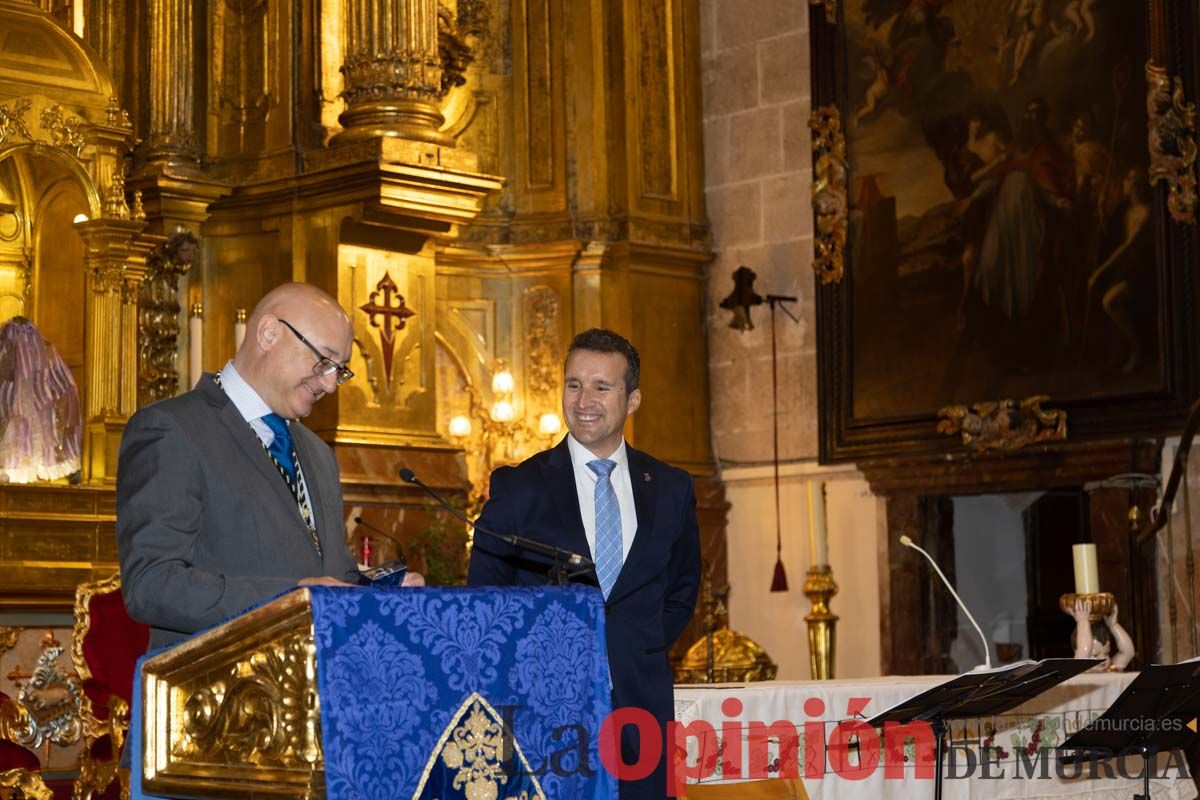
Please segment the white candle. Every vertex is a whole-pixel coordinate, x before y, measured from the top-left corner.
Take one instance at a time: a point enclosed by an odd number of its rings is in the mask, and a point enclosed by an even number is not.
[[[811,566],[828,564],[828,538],[826,524],[824,483],[820,481],[808,481],[807,486],[807,492],[809,512],[809,561]]]
[[[244,340],[246,332],[246,310],[243,308],[236,309],[235,330],[235,351],[240,349]]]
[[[194,389],[202,375],[202,339],[203,309],[201,304],[197,303],[191,307],[191,316],[189,322],[189,366],[190,386]]]
[[[1097,555],[1096,544],[1075,544],[1073,548],[1073,554],[1075,581],[1075,590],[1077,594],[1099,593]]]

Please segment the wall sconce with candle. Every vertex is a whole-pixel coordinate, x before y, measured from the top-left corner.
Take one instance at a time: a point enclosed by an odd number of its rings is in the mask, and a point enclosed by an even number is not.
[[[491,379],[491,403],[486,403],[479,389],[469,382],[465,387],[468,398],[468,413],[455,415],[449,420],[448,429],[450,436],[461,443],[467,455],[468,475],[471,484],[467,512],[472,517],[478,514],[487,498],[487,491],[492,471],[499,466],[517,463],[537,451],[551,446],[562,429],[562,419],[554,410],[543,410],[537,414],[536,426],[529,421],[531,415],[519,413],[522,405],[516,390],[516,381],[505,359],[495,359]]]

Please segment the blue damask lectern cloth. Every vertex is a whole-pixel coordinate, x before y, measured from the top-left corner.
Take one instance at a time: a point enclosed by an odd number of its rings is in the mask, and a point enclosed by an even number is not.
[[[611,682],[605,647],[603,597],[592,587],[520,589],[396,589],[309,587],[315,637],[327,798],[342,800],[453,800],[470,797],[610,800],[617,797],[616,779],[599,764],[598,745],[601,724],[611,710]],[[141,692],[136,692],[132,729],[133,764],[141,764]],[[139,779],[133,781],[134,797],[144,797]]]

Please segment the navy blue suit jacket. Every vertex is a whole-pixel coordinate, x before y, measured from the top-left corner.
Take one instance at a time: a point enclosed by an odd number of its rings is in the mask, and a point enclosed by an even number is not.
[[[689,474],[626,445],[638,525],[633,543],[606,605],[607,647],[612,677],[614,708],[632,706],[649,710],[662,726],[673,717],[673,682],[667,654],[692,617],[700,581],[700,550],[693,483]],[[480,527],[523,536],[590,557],[590,551],[583,526],[570,453],[565,437],[555,448],[540,452],[515,467],[501,467],[493,472],[489,498],[478,521]],[[547,581],[547,563],[535,554],[523,554],[476,531],[467,580],[470,586],[500,585],[519,586],[544,585]],[[598,586],[593,571],[574,580]],[[622,798],[630,795],[622,785]]]

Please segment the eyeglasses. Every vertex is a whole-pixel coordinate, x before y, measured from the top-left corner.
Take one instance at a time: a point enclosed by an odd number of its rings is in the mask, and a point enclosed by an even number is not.
[[[340,386],[353,378],[354,374],[349,368],[325,356],[287,321],[280,318],[279,321],[284,325],[319,359],[313,366],[313,373],[318,376],[323,377],[336,374],[336,383]]]

